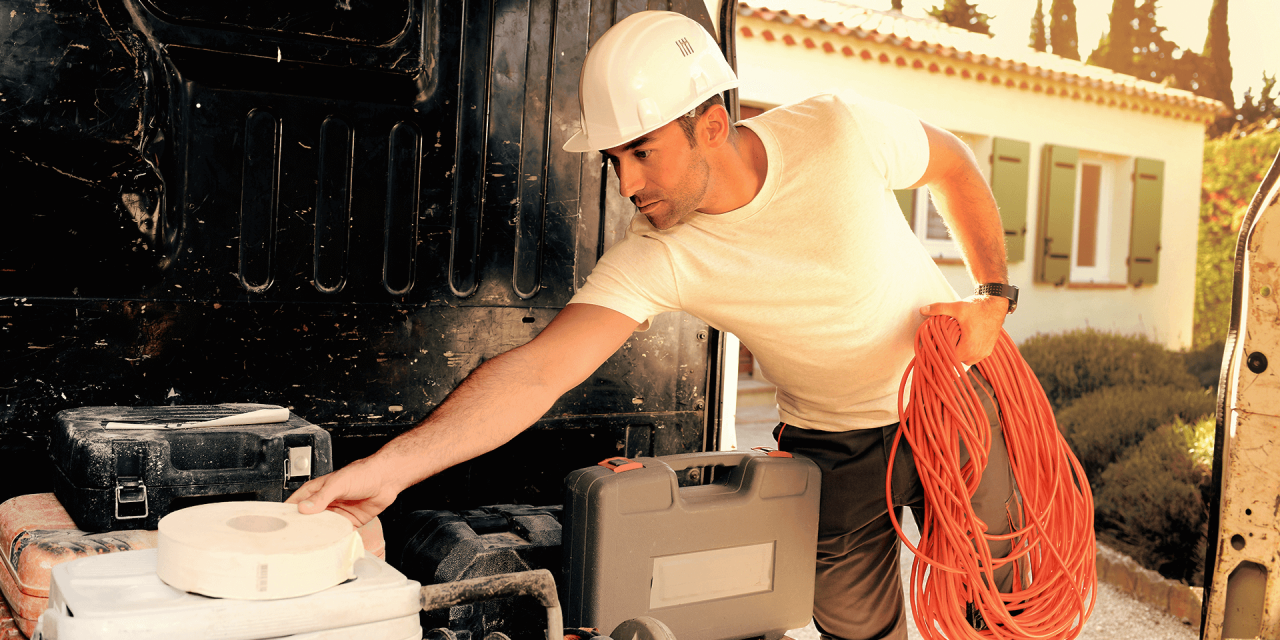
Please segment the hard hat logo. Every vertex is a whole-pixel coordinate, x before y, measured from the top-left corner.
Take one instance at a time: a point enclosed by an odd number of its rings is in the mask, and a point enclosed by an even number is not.
[[[588,52],[581,74],[579,89],[581,128],[563,145],[566,151],[579,152],[604,149],[624,144],[665,125],[684,115],[715,94],[738,86],[738,79],[728,64],[711,34],[695,21],[678,13],[662,11],[644,11],[629,16],[609,29]],[[660,46],[655,48],[653,43],[674,43]]]

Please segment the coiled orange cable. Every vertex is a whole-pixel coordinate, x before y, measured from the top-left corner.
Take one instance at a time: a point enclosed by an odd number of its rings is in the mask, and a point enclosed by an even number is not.
[[[1078,636],[1096,601],[1096,558],[1092,495],[1081,467],[1058,430],[1044,391],[1006,332],[1002,332],[993,353],[975,366],[993,387],[1014,478],[1020,495],[1021,514],[1009,514],[1016,527],[1007,535],[994,535],[969,504],[987,463],[992,434],[979,396],[988,392],[972,386],[954,352],[960,336],[959,323],[947,316],[932,316],[923,323],[916,336],[915,355],[900,384],[899,411],[902,426],[890,454],[890,471],[900,438],[908,440],[926,497],[919,545],[911,545],[895,517],[893,523],[900,539],[914,552],[909,595],[918,630],[926,640],[974,638],[1066,640]],[[1013,592],[1001,594],[994,586],[993,572],[1015,561]],[[988,541],[1011,540],[1013,549],[1006,558],[992,558]],[[980,612],[986,628],[975,630],[969,612]],[[971,454],[968,463],[960,464],[960,440]],[[891,472],[886,479],[886,498],[892,507]],[[910,404],[902,406],[910,379]]]

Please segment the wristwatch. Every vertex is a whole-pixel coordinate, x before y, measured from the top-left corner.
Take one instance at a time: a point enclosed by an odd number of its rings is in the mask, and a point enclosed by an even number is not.
[[[1003,297],[1009,300],[1009,304],[1007,313],[1013,313],[1017,306],[1018,300],[1018,288],[1012,285],[1001,283],[986,283],[976,286],[975,295],[987,295]]]

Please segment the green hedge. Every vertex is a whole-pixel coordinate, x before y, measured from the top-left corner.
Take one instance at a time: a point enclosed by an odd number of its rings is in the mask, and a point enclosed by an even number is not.
[[[1198,389],[1198,381],[1188,372],[1179,354],[1168,351],[1161,345],[1141,336],[1125,336],[1097,331],[1090,328],[1055,334],[1038,334],[1026,340],[1020,347],[1020,351],[1036,375],[1055,411],[1086,394],[1108,387],[1121,385],[1128,386],[1163,385],[1184,389]]]
[[[1204,496],[1210,481],[1209,457],[1215,422],[1209,417],[1194,423],[1177,420],[1150,433],[1140,443],[1102,473],[1094,493],[1096,526],[1103,534],[1109,534],[1142,565],[1155,569],[1165,576],[1195,585],[1202,584],[1208,510]]]
[[[1096,485],[1100,474],[1156,429],[1177,420],[1194,421],[1214,411],[1215,398],[1206,391],[1163,385],[1142,387],[1122,386],[1104,388],[1087,394],[1056,413],[1058,427],[1076,454],[1092,484]]]
[[[1234,139],[1223,137],[1207,141],[1204,147],[1204,156],[1196,269],[1196,289],[1194,315],[1193,346],[1199,348],[1225,339],[1229,322],[1235,249],[1242,220],[1252,198],[1272,161],[1280,150],[1280,131],[1271,131]]]

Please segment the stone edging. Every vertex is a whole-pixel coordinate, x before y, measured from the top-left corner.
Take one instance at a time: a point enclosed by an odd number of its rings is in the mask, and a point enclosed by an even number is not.
[[[1142,567],[1133,559],[1100,543],[1097,546],[1097,571],[1099,580],[1107,582],[1141,602],[1148,604],[1198,629],[1201,619],[1203,589],[1165,578],[1156,572]]]

